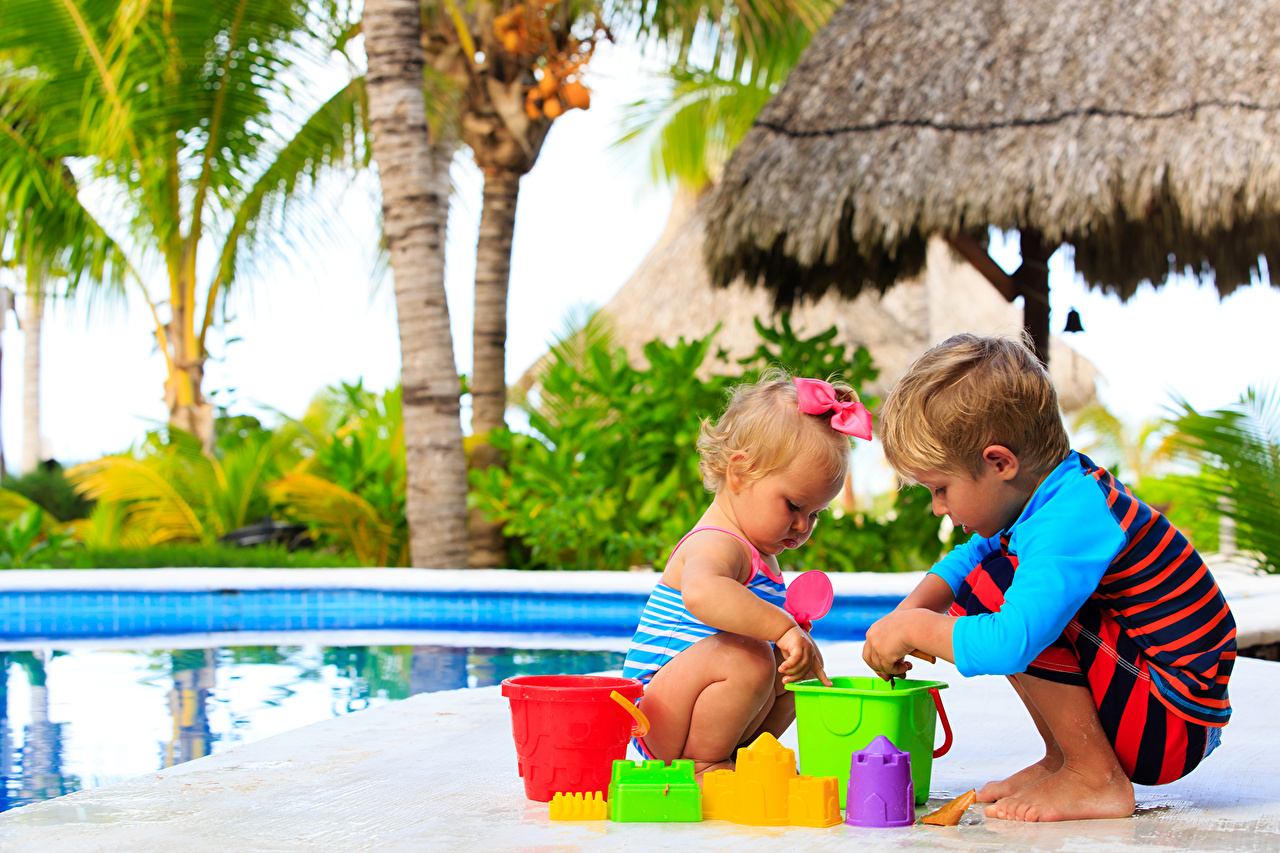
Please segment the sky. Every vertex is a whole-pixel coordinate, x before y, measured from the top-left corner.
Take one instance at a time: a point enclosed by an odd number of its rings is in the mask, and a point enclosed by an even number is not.
[[[536,166],[521,182],[510,280],[507,376],[514,382],[564,327],[567,315],[585,305],[603,305],[624,283],[660,236],[670,209],[671,192],[650,182],[642,154],[615,150],[623,106],[651,87],[632,52],[604,46],[591,63],[592,108],[570,111],[555,122]],[[400,365],[390,275],[377,282],[369,249],[339,237],[319,240],[291,260],[266,262],[244,282],[228,325],[207,368],[206,390],[236,413],[301,415],[311,397],[325,385],[361,380],[376,391],[394,385]],[[1101,371],[1100,397],[1129,423],[1161,415],[1177,394],[1201,409],[1223,406],[1238,398],[1247,386],[1280,380],[1280,289],[1256,283],[1219,302],[1212,287],[1177,278],[1158,291],[1146,286],[1127,303],[1087,290],[1061,251],[1050,262],[1052,326],[1058,332],[1072,306],[1080,312],[1085,331],[1063,337]],[[140,300],[109,315],[92,316],[76,305],[54,305],[45,321],[42,349],[42,431],[45,454],[68,464],[124,450],[167,417],[162,399],[164,364],[154,345],[148,313]],[[449,221],[446,284],[458,370],[471,369],[471,297],[482,178],[474,166],[459,158],[452,172],[456,192]],[[11,471],[21,458],[22,334],[10,312],[0,335],[0,438]],[[374,202],[367,183],[347,190],[339,205],[348,233],[370,235]],[[1017,266],[1016,250],[997,237],[991,254],[1009,271]]]

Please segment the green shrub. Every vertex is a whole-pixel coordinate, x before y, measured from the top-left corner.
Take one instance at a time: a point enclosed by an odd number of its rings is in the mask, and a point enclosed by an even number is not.
[[[32,471],[17,477],[5,476],[0,480],[0,488],[7,489],[22,495],[42,508],[57,521],[64,522],[87,518],[94,505],[93,501],[76,492],[65,476],[63,466],[52,460]]]
[[[37,506],[32,506],[18,516],[15,520],[0,524],[0,569],[39,569],[57,567],[63,564],[78,567],[85,567],[85,553],[69,536],[46,522],[44,510]]]
[[[823,516],[809,541],[803,548],[785,555],[794,570],[899,572],[925,570],[938,560],[945,550],[965,537],[954,535],[945,544],[940,538],[942,518],[933,516],[929,491],[920,485],[898,491],[894,503],[882,513],[848,513],[838,518]]]
[[[321,551],[287,551],[284,547],[268,546],[238,547],[226,545],[172,544],[141,548],[84,549],[78,562],[68,559],[54,561],[52,565],[57,568],[159,568],[182,567],[236,568],[326,568],[349,567],[356,565],[350,558]]]
[[[295,443],[304,450],[300,461],[267,487],[267,493],[286,519],[303,524],[320,545],[350,555],[355,565],[408,566],[408,528],[405,512],[406,492],[404,439],[401,399],[402,390],[397,387],[382,393],[368,391],[360,383],[328,388],[313,400],[302,420],[289,420],[281,430],[296,434]]]
[[[1184,401],[1179,401],[1180,415],[1175,422],[1177,432],[1174,437],[1180,449],[1200,464],[1200,474],[1183,482],[1198,493],[1200,506],[1204,512],[1217,511],[1235,521],[1238,549],[1256,556],[1259,567],[1270,573],[1280,573],[1280,451],[1280,386],[1267,388],[1249,388],[1235,404],[1203,414]]]
[[[856,388],[877,375],[867,351],[834,344],[835,327],[810,338],[797,337],[784,314],[775,328],[756,323],[762,341],[754,354],[738,362],[745,369],[740,379],[721,375],[732,368],[723,352],[712,353],[714,335],[669,346],[655,340],[645,347],[646,369],[631,367],[623,350],[610,345],[607,334],[588,342],[566,340],[554,347],[541,374],[538,401],[525,407],[535,436],[497,430],[490,439],[507,460],[506,467],[471,472],[471,503],[504,524],[504,532],[514,543],[511,566],[520,568],[625,569],[634,565],[662,565],[675,543],[700,518],[711,498],[701,485],[696,444],[702,417],[714,417],[724,408],[726,389],[740,381],[753,381],[765,368],[779,363],[797,375],[823,377],[838,374]],[[786,559],[833,571],[899,570],[927,566],[942,548],[937,538],[940,520],[914,511],[916,497],[905,497],[896,519],[824,520],[814,541]],[[704,376],[707,361],[719,362],[717,375]]]

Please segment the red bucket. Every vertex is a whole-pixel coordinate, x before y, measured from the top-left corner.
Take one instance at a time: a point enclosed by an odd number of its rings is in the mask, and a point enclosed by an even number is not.
[[[610,696],[615,691],[633,707],[643,692],[643,685],[637,679],[605,676],[553,675],[512,677],[501,682],[502,695],[509,699],[520,774],[524,782],[527,797],[548,803],[556,792],[605,792],[608,788],[613,760],[625,758],[628,741],[638,728],[631,712]]]

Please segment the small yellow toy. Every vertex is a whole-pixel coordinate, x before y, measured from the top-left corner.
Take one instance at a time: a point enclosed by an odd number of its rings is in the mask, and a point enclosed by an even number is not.
[[[607,820],[607,803],[601,791],[589,793],[555,793],[549,805],[549,816],[551,820],[560,821]]]

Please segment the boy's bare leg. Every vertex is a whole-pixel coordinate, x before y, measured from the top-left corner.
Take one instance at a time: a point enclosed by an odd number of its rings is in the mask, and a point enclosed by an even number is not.
[[[733,767],[733,751],[759,722],[767,717],[774,695],[776,665],[773,651],[767,642],[722,632],[703,639],[676,656],[654,674],[639,705],[652,724],[650,732],[643,740],[653,756],[669,761],[682,758],[694,760],[698,776],[707,770]]]
[[[1028,699],[1040,712],[1043,720],[1062,753],[1062,767],[1039,781],[988,806],[984,812],[988,817],[1024,821],[1049,821],[1127,817],[1133,814],[1135,806],[1133,785],[1124,772],[1102,727],[1089,690],[1083,686],[1062,684],[1021,674],[1018,679]]]
[[[1060,769],[1063,764],[1062,752],[1039,710],[1019,682],[1019,676],[1010,675],[1008,679],[1026,707],[1045,745],[1045,756],[1037,762],[1002,780],[990,782],[977,791],[977,802],[992,803],[1000,799],[1014,794],[1042,780]]]

